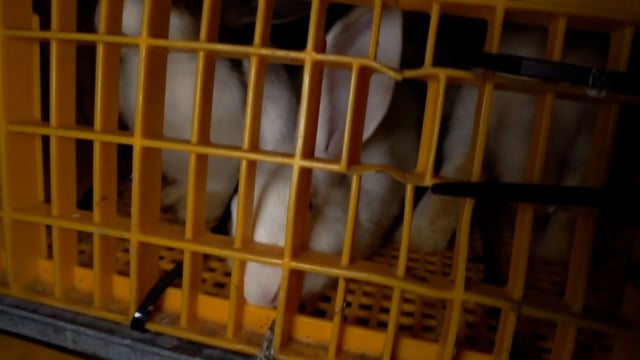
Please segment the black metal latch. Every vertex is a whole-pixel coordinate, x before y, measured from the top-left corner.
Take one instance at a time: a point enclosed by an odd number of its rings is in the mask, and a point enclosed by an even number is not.
[[[539,203],[569,206],[580,206],[596,208],[611,208],[624,209],[628,211],[637,211],[640,200],[640,186],[621,186],[600,188],[571,186],[532,184],[497,182],[443,182],[434,184],[429,188],[434,194],[448,196],[473,198],[473,199],[497,202],[518,202]]]
[[[144,333],[148,331],[145,326],[151,314],[155,308],[155,305],[166,290],[173,282],[182,277],[183,269],[183,262],[178,262],[173,268],[162,276],[158,280],[146,295],[138,307],[131,320],[130,329]]]
[[[605,69],[534,58],[505,54],[497,54],[459,50],[454,52],[453,62],[455,67],[476,68],[507,74],[532,78],[540,80],[568,84],[572,86],[586,87],[588,90],[598,93],[612,92],[629,95],[640,95],[640,77],[629,73],[613,71]]]

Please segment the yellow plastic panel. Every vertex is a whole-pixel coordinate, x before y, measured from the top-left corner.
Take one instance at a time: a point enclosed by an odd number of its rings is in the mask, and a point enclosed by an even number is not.
[[[2,79],[0,86],[0,142],[3,171],[2,187],[4,244],[7,263],[7,272],[10,290],[20,292],[27,290],[39,276],[36,264],[39,249],[44,242],[44,226],[12,220],[11,211],[15,209],[33,207],[44,200],[43,161],[42,157],[41,138],[37,136],[7,132],[7,124],[12,123],[32,124],[40,122],[40,90],[39,51],[38,44],[30,40],[10,38],[4,36],[0,38],[0,54],[13,54],[0,56],[0,75]],[[38,19],[32,15],[29,1],[16,4],[3,1],[0,5],[0,29],[10,28],[25,30],[38,29]]]
[[[302,52],[268,49],[273,1],[261,1],[252,45],[238,46],[217,43],[220,2],[206,0],[198,42],[167,41],[170,0],[145,2],[141,37],[120,37],[122,1],[102,1],[99,33],[76,33],[76,0],[52,1],[52,31],[39,31],[29,1],[0,0],[0,154],[2,197],[0,248],[0,292],[127,324],[132,313],[158,276],[183,260],[184,277],[165,293],[148,328],[206,344],[255,354],[272,319],[276,321],[274,348],[283,359],[372,357],[377,358],[505,359],[527,334],[542,340],[530,345],[558,360],[585,356],[585,344],[598,343],[597,353],[620,359],[630,358],[638,335],[637,290],[627,286],[610,292],[624,294],[621,314],[632,326],[610,319],[594,319],[583,314],[584,307],[598,307],[598,297],[587,288],[596,218],[584,213],[578,224],[582,247],[574,246],[561,299],[533,297],[526,290],[529,282],[550,292],[563,269],[529,262],[529,244],[534,208],[520,204],[507,268],[509,275],[506,288],[480,284],[484,266],[477,260],[479,241],[471,226],[473,200],[460,200],[461,213],[454,249],[436,256],[411,249],[406,229],[401,242],[380,250],[371,260],[352,261],[351,256],[361,173],[375,169],[389,172],[406,185],[403,225],[409,229],[416,187],[440,181],[434,174],[447,85],[460,82],[478,88],[470,155],[469,179],[480,180],[492,95],[495,90],[521,92],[538,97],[526,181],[539,181],[555,98],[587,99],[584,90],[484,73],[433,67],[440,16],[451,14],[480,18],[488,21],[487,51],[497,52],[503,21],[527,23],[549,29],[546,58],[559,60],[567,28],[603,31],[612,37],[608,68],[626,70],[634,31],[640,23],[640,2],[633,0],[419,0],[339,1],[374,7],[377,20],[384,5],[431,14],[423,67],[416,69],[389,69],[373,62],[376,35],[371,40],[368,60],[324,54],[323,32],[328,1],[313,1],[306,47]],[[364,86],[374,72],[428,84],[418,160],[414,173],[357,164],[363,120]],[[304,65],[296,153],[289,156],[259,152],[258,139],[265,67],[269,62]],[[335,258],[305,251],[304,237],[311,168],[351,173],[352,184],[344,252]],[[250,59],[242,149],[207,146],[215,61],[218,56]],[[270,161],[293,167],[285,248],[253,244],[250,239],[256,161]],[[319,103],[318,85],[325,66],[338,66],[351,69],[349,116],[342,158],[334,162],[313,159]],[[189,140],[175,141],[162,138],[163,111],[167,52],[176,49],[194,51],[198,60],[193,107],[193,130]],[[236,238],[208,234],[204,225],[204,178],[209,154],[241,159]],[[189,152],[188,220],[185,225],[167,224],[168,214],[160,211],[161,153],[167,150]],[[599,99],[597,138],[590,158],[588,185],[602,185],[607,170],[620,102],[640,104],[640,97],[618,94]],[[276,310],[245,305],[242,290],[243,266],[247,260],[283,266],[281,299]],[[136,46],[140,52],[135,130],[132,134],[118,131],[118,91],[119,53],[121,46]],[[76,126],[76,47],[81,43],[96,46],[95,116],[93,128]],[[93,211],[75,209],[76,139],[93,142]],[[337,278],[337,288],[312,305],[299,302],[300,273],[316,272]],[[40,41],[51,46],[49,124],[41,122]],[[117,144],[133,145],[133,170],[129,181],[117,183]],[[44,204],[45,165],[51,163],[51,204]],[[42,158],[42,139],[50,140],[50,157]]]
[[[116,44],[98,42],[96,46],[96,70],[94,127],[97,133],[113,133],[117,131],[118,113],[118,87],[117,78],[109,74],[118,74],[120,69],[119,48]],[[92,205],[93,209],[93,221],[103,224],[112,221],[116,215],[117,203],[117,182],[113,175],[117,173],[117,144],[107,141],[94,141],[93,172],[94,176]],[[116,297],[113,279],[116,273],[116,258],[117,250],[115,237],[97,233],[93,235],[93,264],[94,274],[93,285],[94,304],[98,309],[106,310]],[[120,34],[122,1],[101,1],[98,5],[100,9],[101,18],[96,26],[99,34]]]

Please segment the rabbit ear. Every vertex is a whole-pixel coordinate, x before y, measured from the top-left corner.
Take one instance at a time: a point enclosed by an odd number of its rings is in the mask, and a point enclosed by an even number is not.
[[[316,156],[335,158],[340,156],[348,107],[351,78],[350,70],[325,67],[323,79],[316,148]],[[326,45],[327,53],[332,53],[360,57],[367,57],[373,18],[373,9],[366,7],[356,7],[347,15],[335,23],[326,35]],[[376,60],[385,65],[396,68],[400,66],[402,47],[402,12],[394,9],[384,9],[381,20]],[[390,104],[395,84],[393,79],[381,74],[374,74],[370,80],[363,135],[363,142],[372,134],[384,117]]]

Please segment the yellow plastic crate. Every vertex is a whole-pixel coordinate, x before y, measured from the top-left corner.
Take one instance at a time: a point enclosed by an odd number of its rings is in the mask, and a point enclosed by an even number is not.
[[[504,288],[479,283],[484,267],[473,259],[480,246],[470,226],[472,200],[465,200],[454,251],[436,255],[410,250],[406,243],[381,249],[371,261],[357,261],[298,253],[290,242],[284,250],[251,244],[242,239],[209,234],[201,220],[180,225],[160,209],[160,149],[194,152],[190,175],[203,177],[202,155],[230,156],[244,160],[239,189],[246,192],[252,183],[251,160],[267,160],[290,164],[300,172],[302,152],[295,159],[257,152],[251,131],[246,130],[243,149],[225,149],[191,143],[164,140],[157,130],[162,114],[154,99],[163,98],[165,81],[144,84],[139,95],[140,116],[146,125],[131,133],[118,130],[118,58],[121,45],[167,47],[308,66],[327,61],[317,37],[318,28],[310,28],[308,51],[275,51],[264,45],[269,21],[259,21],[253,47],[204,43],[214,37],[219,2],[206,0],[200,42],[174,42],[146,37],[128,38],[118,35],[121,1],[109,0],[103,9],[99,34],[78,31],[76,17],[78,0],[51,1],[51,30],[40,30],[43,20],[33,14],[31,1],[0,0],[0,143],[1,179],[0,293],[127,324],[142,299],[161,273],[184,260],[184,274],[180,283],[168,289],[148,327],[152,330],[235,351],[257,353],[270,322],[275,318],[274,348],[280,359],[321,358],[475,359],[508,358],[516,330],[531,340],[527,349],[555,359],[584,358],[630,359],[638,357],[640,291],[626,284],[622,260],[627,254],[613,253],[606,268],[590,268],[591,246],[574,248],[568,268],[527,261],[529,248],[517,240],[527,235],[515,232],[515,246],[504,248],[509,281]],[[386,169],[407,183],[407,199],[411,198],[416,186],[428,186],[439,180],[433,172],[445,82],[467,82],[489,91],[494,87],[533,92],[543,97],[556,92],[583,99],[585,95],[567,88],[432,66],[438,17],[449,14],[483,18],[490,24],[486,49],[495,51],[503,21],[510,20],[548,27],[556,37],[549,40],[557,44],[566,27],[609,33],[611,41],[608,68],[623,71],[627,68],[634,31],[640,23],[640,3],[636,0],[446,0],[353,1],[344,2],[376,7],[389,6],[431,14],[432,24],[423,68],[402,70],[383,68],[366,59],[349,58],[350,63],[383,71],[396,78],[428,82],[427,104],[418,165],[412,174]],[[340,277],[338,289],[297,310],[297,288],[286,285],[277,310],[245,305],[242,296],[242,261],[228,269],[226,259],[272,262],[288,270],[314,271]],[[95,81],[95,117],[91,125],[81,124],[75,93],[87,88],[76,84],[79,44],[97,46]],[[601,100],[597,147],[611,149],[620,102],[640,103],[637,97],[615,95]],[[86,154],[86,143],[92,143],[94,200],[92,212],[77,210],[76,201],[82,186],[75,158]],[[145,23],[150,34],[166,34],[169,1],[154,0],[145,6],[152,20]],[[49,44],[50,98],[48,120],[42,116],[41,43]],[[133,146],[133,181],[117,182],[117,148],[117,144]],[[586,243],[593,243],[595,217],[585,213],[579,223]],[[483,141],[481,132],[476,129],[472,151],[474,180],[479,178],[478,163]],[[313,0],[312,27],[323,23],[327,3]],[[157,61],[148,61],[139,75],[165,73],[161,52]],[[530,206],[523,204],[516,225],[531,222]],[[190,216],[202,220],[204,201],[197,197]],[[606,174],[592,170],[589,184],[602,184]],[[592,158],[594,169],[605,169],[608,155]],[[591,317],[587,310],[610,311],[615,314],[606,318]],[[328,168],[328,164],[306,159],[305,165]],[[625,237],[638,240],[640,232],[631,228]],[[544,101],[539,101],[537,110],[549,117]],[[256,66],[250,82],[260,78],[260,66]],[[211,58],[201,56],[202,68],[211,64]],[[339,171],[353,171],[348,165],[337,164]],[[301,188],[308,187],[308,179],[302,177]],[[636,258],[640,258],[640,244],[635,245]],[[203,111],[211,104],[197,104]],[[478,112],[479,122],[487,117]],[[203,69],[200,76],[212,76]]]

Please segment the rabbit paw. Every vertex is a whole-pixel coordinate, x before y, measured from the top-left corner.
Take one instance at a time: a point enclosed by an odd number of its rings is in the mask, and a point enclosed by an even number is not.
[[[410,240],[411,244],[416,247],[427,253],[440,252],[446,248],[457,225],[457,216],[459,204],[456,200],[432,195],[428,192],[415,210],[413,218]],[[401,228],[395,233],[395,241],[401,240]]]

